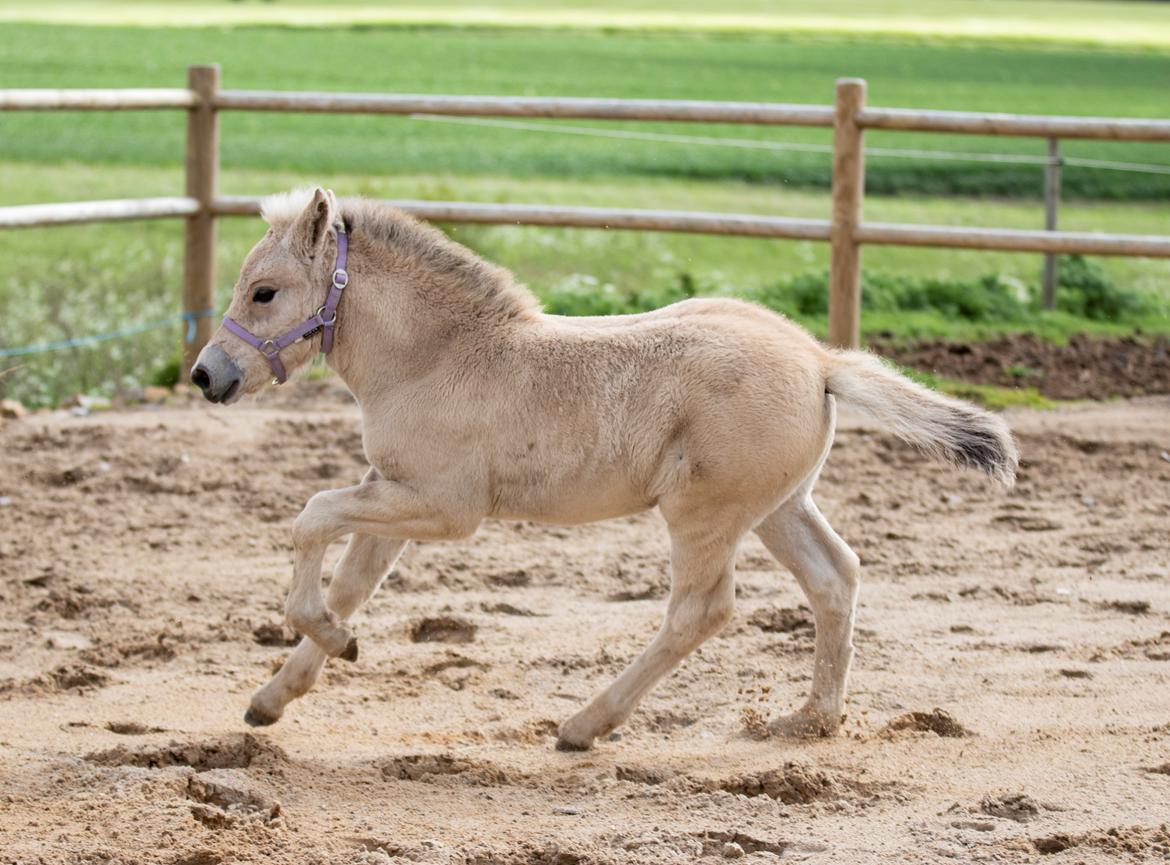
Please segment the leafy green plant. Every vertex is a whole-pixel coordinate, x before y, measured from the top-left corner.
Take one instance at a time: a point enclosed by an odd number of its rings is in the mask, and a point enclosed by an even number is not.
[[[1079,255],[1059,257],[1057,273],[1059,290],[1057,294],[1057,304],[1059,309],[1093,320],[1114,321],[1127,319],[1150,311],[1152,300],[1134,291],[1116,286],[1099,266]]]

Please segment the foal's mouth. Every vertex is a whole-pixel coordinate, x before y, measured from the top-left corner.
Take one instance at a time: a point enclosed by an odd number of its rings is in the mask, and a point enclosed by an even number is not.
[[[214,403],[229,404],[237,393],[241,382],[237,380],[233,382],[223,394],[210,400]]]

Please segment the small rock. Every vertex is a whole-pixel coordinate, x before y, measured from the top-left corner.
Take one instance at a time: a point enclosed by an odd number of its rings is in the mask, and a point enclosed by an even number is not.
[[[12,505],[13,501],[11,497],[7,496],[0,496],[0,507],[7,507]]]
[[[1164,450],[1160,452],[1160,458],[1164,461],[1170,463],[1170,453]]]
[[[18,401],[11,399],[4,399],[0,401],[0,418],[12,420],[17,420],[23,418],[27,413],[26,408]]]
[[[1080,499],[1081,503],[1085,506],[1089,508],[1094,507],[1096,503],[1094,497],[1090,495],[1082,495]]]
[[[581,814],[581,810],[575,807],[561,806],[553,809],[553,813],[556,815],[569,816],[576,816]]]
[[[962,496],[954,493],[950,493],[944,499],[945,503],[952,506],[956,506],[962,504],[964,500]]]
[[[743,847],[734,841],[730,841],[723,844],[721,851],[722,857],[726,859],[738,859],[745,856],[745,851]]]

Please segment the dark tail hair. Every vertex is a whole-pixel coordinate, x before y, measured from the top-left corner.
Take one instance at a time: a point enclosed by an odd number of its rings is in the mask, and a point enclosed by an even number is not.
[[[974,405],[939,394],[906,378],[876,356],[861,351],[834,351],[830,355],[825,388],[842,402],[863,412],[881,423],[895,435],[927,455],[961,467],[979,469],[1009,487],[1014,484],[1018,462],[1018,451],[1007,424],[999,417]]]

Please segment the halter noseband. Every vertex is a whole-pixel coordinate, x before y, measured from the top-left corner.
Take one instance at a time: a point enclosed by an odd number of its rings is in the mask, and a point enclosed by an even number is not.
[[[333,344],[333,330],[337,320],[337,308],[343,292],[349,281],[346,265],[348,240],[346,230],[342,226],[337,233],[337,258],[325,304],[318,309],[315,315],[274,339],[261,339],[226,315],[223,320],[223,326],[262,353],[268,361],[277,384],[287,381],[287,373],[279,357],[280,351],[298,341],[309,337],[318,331],[322,332],[321,353],[330,354]]]

